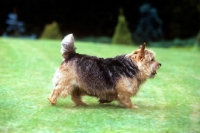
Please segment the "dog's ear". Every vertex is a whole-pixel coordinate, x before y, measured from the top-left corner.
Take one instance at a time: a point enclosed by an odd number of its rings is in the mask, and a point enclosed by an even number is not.
[[[146,43],[145,42],[141,45],[140,46],[140,52],[143,53],[144,53],[145,47],[146,47]]]
[[[142,61],[145,57],[145,48],[146,44],[145,42],[142,46],[141,44],[139,49],[132,52],[131,54],[127,54],[126,57],[128,57],[132,59],[133,60]]]
[[[140,49],[139,56],[138,54],[139,60],[141,60],[142,61],[145,57],[145,51],[146,43],[144,42],[141,46],[140,44]]]

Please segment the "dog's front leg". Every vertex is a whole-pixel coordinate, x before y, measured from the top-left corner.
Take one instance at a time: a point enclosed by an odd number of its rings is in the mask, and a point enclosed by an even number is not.
[[[139,108],[137,106],[133,105],[131,100],[130,97],[131,96],[118,95],[119,106],[120,105],[122,107],[133,109]]]

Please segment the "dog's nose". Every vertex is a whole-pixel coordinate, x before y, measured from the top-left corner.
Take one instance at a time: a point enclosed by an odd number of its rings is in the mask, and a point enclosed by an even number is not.
[[[161,63],[158,64],[161,66]]]

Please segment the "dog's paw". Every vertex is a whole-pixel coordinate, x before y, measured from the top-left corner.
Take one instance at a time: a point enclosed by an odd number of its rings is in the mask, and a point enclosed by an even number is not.
[[[56,101],[54,101],[49,98],[46,99],[48,99],[51,106],[55,105],[56,103]]]
[[[99,101],[99,104],[109,103],[113,102],[111,100],[107,100],[99,99],[98,103]]]
[[[132,109],[136,109],[140,107],[133,105],[129,108]]]

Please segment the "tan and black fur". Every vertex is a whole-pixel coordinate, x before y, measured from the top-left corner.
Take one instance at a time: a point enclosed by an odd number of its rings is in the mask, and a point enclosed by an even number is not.
[[[71,95],[71,98],[75,105],[88,105],[82,101],[81,98],[84,95],[94,96],[98,98],[100,103],[107,103],[115,100],[119,101],[120,106],[128,108],[137,108],[137,106],[133,105],[131,101],[130,97],[136,95],[139,89],[140,85],[148,79],[154,77],[158,68],[160,68],[161,64],[155,60],[155,56],[154,52],[145,49],[145,43],[138,49],[134,51],[130,54],[122,55],[117,56],[113,58],[100,58],[92,56],[76,53],[76,49],[74,45],[74,39],[72,34],[68,34],[63,40],[61,44],[61,50],[63,61],[58,69],[55,74],[53,80],[54,84],[54,88],[49,98],[50,104],[52,105],[56,104],[58,97],[63,96]]]

